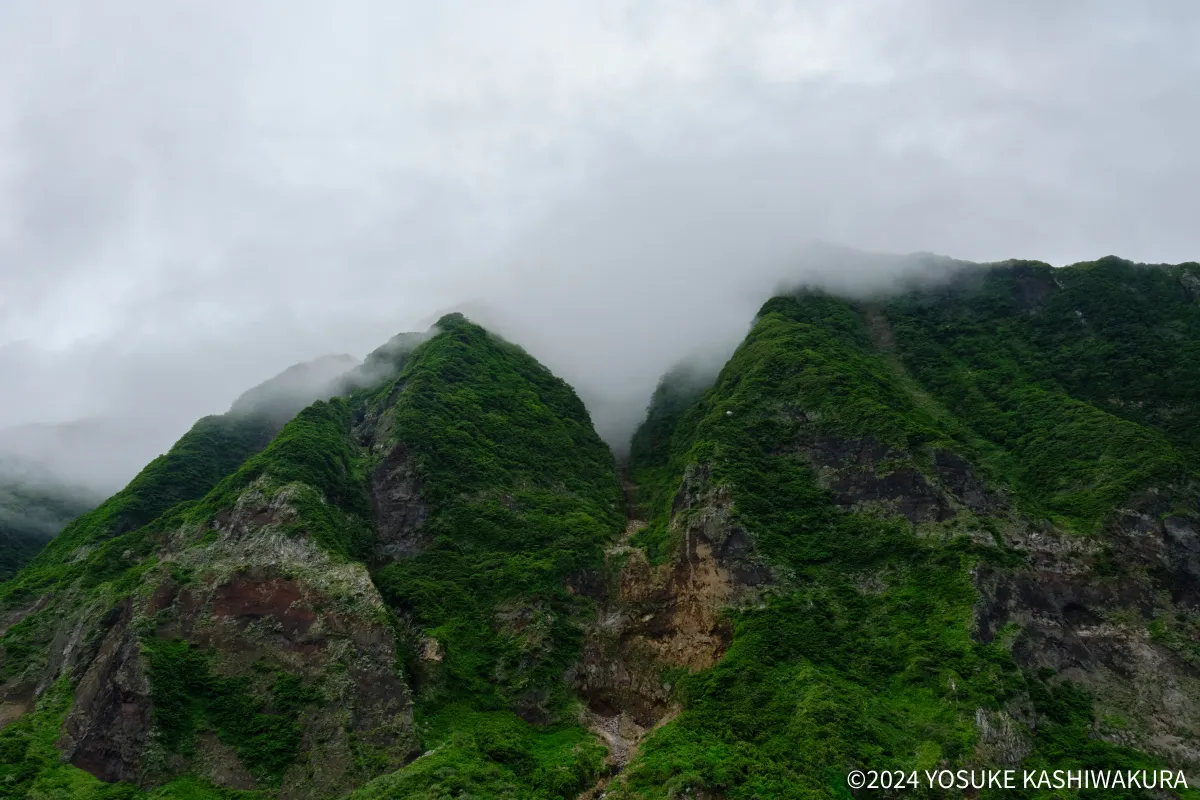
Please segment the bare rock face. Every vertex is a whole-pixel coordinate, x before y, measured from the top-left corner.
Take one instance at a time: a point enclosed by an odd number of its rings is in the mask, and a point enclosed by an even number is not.
[[[733,522],[728,493],[711,486],[707,466],[689,467],[674,503],[671,525],[683,535],[683,545],[674,557],[657,566],[650,564],[642,550],[622,542],[607,551],[608,587],[600,593],[597,619],[587,637],[583,656],[572,679],[590,709],[593,730],[609,745],[611,764],[619,770],[631,757],[643,735],[672,718],[677,711],[671,704],[671,686],[661,681],[663,668],[680,667],[695,671],[713,666],[723,655],[733,635],[722,610],[750,600],[772,577],[769,567],[756,556],[748,534]],[[627,528],[625,540],[644,524],[634,519]]]
[[[976,747],[976,763],[992,769],[1002,765],[1016,768],[1030,752],[1032,748],[1027,725],[1021,720],[1016,719],[1005,710],[996,711],[980,708],[976,710],[975,721],[979,735]]]
[[[1180,281],[1185,293],[1191,299],[1195,302],[1200,302],[1200,275],[1186,272],[1181,275]]]
[[[934,469],[937,477],[942,486],[955,500],[972,511],[981,514],[994,513],[1004,510],[1007,504],[1005,499],[989,488],[975,473],[968,461],[957,454],[944,450],[935,450],[934,455]]]
[[[420,531],[428,516],[428,510],[420,495],[420,487],[408,457],[407,446],[395,445],[371,475],[371,495],[373,499],[377,537],[376,553],[380,558],[394,560],[419,553],[425,544]]]
[[[933,468],[930,475],[919,469],[908,454],[886,446],[870,435],[859,439],[848,439],[819,433],[799,447],[816,469],[820,482],[834,493],[837,504],[846,510],[858,510],[870,507],[903,516],[913,523],[942,522],[954,518],[963,507],[979,514],[992,513],[1003,507],[1004,501],[977,477],[968,462],[956,454],[943,450],[933,451]]]
[[[693,464],[686,471],[673,502],[670,526],[683,543],[676,554],[662,565],[651,565],[643,551],[623,541],[607,552],[608,571],[606,585],[598,588],[581,579],[578,589],[598,599],[598,618],[586,641],[583,658],[573,677],[592,714],[592,728],[609,746],[611,763],[619,769],[630,757],[644,734],[676,713],[671,704],[671,687],[660,680],[664,668],[706,669],[721,659],[733,635],[723,610],[756,602],[764,589],[779,581],[774,571],[757,553],[752,535],[735,521],[729,491],[712,483],[709,465]],[[858,440],[813,434],[797,445],[798,454],[814,466],[819,481],[834,493],[835,501],[848,511],[872,508],[904,516],[915,524],[940,522],[954,518],[963,509],[984,512],[1003,507],[1004,499],[986,486],[964,459],[947,451],[934,451],[930,476],[919,470],[909,457],[868,436]],[[626,540],[643,524],[634,520],[627,531]]]
[[[58,746],[71,763],[106,781],[124,780],[149,787],[181,771],[196,771],[217,785],[241,789],[261,788],[232,747],[212,733],[198,732],[192,755],[155,752],[155,691],[144,641],[177,639],[213,656],[212,666],[222,678],[245,678],[254,699],[268,714],[283,713],[271,705],[269,685],[262,687],[263,676],[288,675],[319,694],[300,713],[301,735],[296,762],[281,775],[280,796],[307,798],[339,796],[380,771],[398,768],[417,753],[409,690],[395,669],[395,644],[382,601],[362,564],[339,562],[304,537],[282,532],[282,525],[297,519],[290,486],[273,491],[252,485],[234,508],[217,516],[214,541],[193,547],[195,531],[178,531],[163,552],[164,565],[146,577],[155,588],[144,596],[126,599],[106,621],[97,645],[73,667],[83,673]],[[372,754],[375,766],[368,775],[360,765],[363,751]]]
[[[1065,534],[1050,528],[1010,532],[1011,543],[1028,552],[1027,567],[1017,569],[982,568],[976,575],[981,597],[977,610],[977,637],[990,642],[1010,623],[1020,627],[1012,651],[1019,664],[1031,669],[1048,668],[1092,691],[1098,717],[1122,720],[1119,726],[1100,727],[1094,734],[1118,744],[1134,747],[1188,766],[1188,774],[1200,777],[1200,750],[1193,744],[1200,739],[1200,666],[1188,652],[1186,641],[1196,628],[1175,629],[1181,620],[1196,620],[1197,588],[1200,584],[1200,526],[1195,518],[1179,514],[1172,504],[1149,492],[1118,513],[1094,539]]]
[[[1014,298],[1019,308],[1029,313],[1036,313],[1059,288],[1049,270],[1025,265],[1013,265],[1010,270],[1014,283]]]
[[[75,702],[68,716],[58,745],[69,762],[105,781],[136,781],[139,777],[139,767],[151,726],[151,707],[149,685],[139,663],[139,643],[133,624],[133,603],[124,600],[118,607],[119,616],[105,633],[99,648],[76,689]]]

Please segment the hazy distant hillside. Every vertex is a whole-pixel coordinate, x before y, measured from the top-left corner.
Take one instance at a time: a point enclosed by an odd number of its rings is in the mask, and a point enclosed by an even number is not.
[[[110,494],[120,488],[155,454],[154,442],[160,440],[168,443],[179,434],[156,427],[156,421],[117,417],[98,417],[61,423],[35,423],[0,429],[0,458],[5,457],[22,465],[21,469],[31,469],[52,477],[56,481],[87,486],[104,495]]]
[[[56,534],[71,520],[96,506],[103,498],[94,491],[75,485],[65,484],[36,466],[21,461],[11,456],[0,456],[0,582],[7,579],[30,560]]]
[[[285,421],[315,400],[325,399],[338,393],[343,388],[339,380],[361,363],[353,356],[342,354],[323,356],[313,360],[294,365],[267,381],[245,392],[235,400],[230,409],[230,413],[239,414],[264,412]]]
[[[158,440],[171,441],[166,431],[154,429],[152,420],[144,423],[130,418],[96,418],[60,424],[31,424],[0,430],[0,580],[6,579],[26,563],[69,522],[98,505],[105,496],[123,487],[155,453],[146,451]],[[241,395],[231,407],[230,416],[268,420],[268,429],[276,429],[312,401],[335,394],[341,386],[336,380],[360,363],[349,355],[324,357],[296,365]]]

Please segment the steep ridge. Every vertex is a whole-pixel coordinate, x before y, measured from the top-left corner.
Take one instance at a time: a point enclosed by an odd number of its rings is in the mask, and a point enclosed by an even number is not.
[[[326,399],[344,392],[346,379],[360,366],[358,360],[346,354],[325,356],[294,365],[267,381],[245,392],[234,401],[230,408],[230,413],[236,415],[260,414],[272,418],[281,426],[316,399]]]
[[[604,750],[588,735],[563,674],[578,656],[591,602],[579,592],[602,563],[602,547],[621,527],[620,492],[610,452],[595,434],[579,398],[529,356],[455,314],[427,334],[400,335],[342,381],[346,396],[308,406],[270,440],[270,417],[240,414],[203,421],[119,495],[69,527],[2,595],[8,621],[3,639],[7,725],[0,733],[0,791],[5,797],[59,792],[72,797],[129,797],[145,786],[156,797],[250,796],[335,797],[365,783],[362,796],[474,786],[487,793],[553,797],[573,793],[599,771]]]
[[[381,459],[371,475],[378,533],[374,577],[389,605],[397,611],[402,657],[416,696],[417,715],[426,753],[411,765],[359,789],[353,798],[472,796],[550,798],[573,795],[600,773],[604,751],[588,732],[564,675],[579,658],[605,544],[616,537],[623,523],[620,490],[611,453],[594,432],[584,406],[571,389],[518,348],[499,340],[455,314],[439,322],[440,333],[415,351],[396,380],[363,398],[359,440]]]
[[[604,797],[804,797],[847,793],[845,775],[851,768],[1025,767],[1172,768],[1200,780],[1196,643],[1200,505],[1194,432],[1200,413],[1192,385],[1200,374],[1196,265],[1146,267],[1110,259],[1060,270],[1026,263],[968,270],[944,288],[864,304],[804,291],[768,301],[743,344],[707,391],[689,405],[687,387],[668,376],[633,447],[632,473],[642,486],[650,521],[626,545],[658,569],[699,571],[711,557],[710,609],[725,605],[723,655],[714,667],[658,653],[651,663],[679,714],[648,737]]]
[[[62,729],[71,738],[58,744],[71,750],[71,758],[107,778],[128,774],[144,741],[147,708],[136,697],[146,689],[140,675],[118,692],[105,694],[106,682],[130,682],[121,669],[130,663],[129,623],[142,609],[135,600],[152,586],[166,529],[180,520],[183,512],[253,454],[261,450],[282,426],[277,408],[265,401],[256,407],[202,419],[165,454],[154,460],[122,491],[67,526],[19,576],[0,586],[0,647],[3,652],[0,724],[26,714],[1,734],[12,746],[5,752],[0,792],[22,797],[39,773],[59,759],[54,743]],[[62,727],[76,684],[81,695],[66,727]],[[127,700],[118,719],[103,718],[117,700]],[[106,738],[128,738],[113,750],[97,743]],[[60,770],[56,778],[70,779],[70,770]],[[71,778],[73,792],[86,790]],[[271,380],[259,388],[270,390]]]
[[[0,431],[0,580],[6,579],[30,561],[45,544],[79,516],[98,507],[110,490],[100,490],[118,476],[129,453],[112,451],[122,441],[146,436],[134,421],[98,418],[57,425],[27,425]],[[328,356],[295,365],[241,395],[226,414],[205,419],[178,444],[183,452],[168,456],[171,464],[150,478],[141,478],[135,491],[143,500],[132,499],[132,507],[148,501],[125,525],[140,526],[175,502],[200,496],[251,452],[261,448],[290,418],[314,400],[341,393],[345,376],[358,362],[349,356]],[[151,493],[164,491],[161,501],[150,499]],[[186,474],[190,468],[199,471],[194,477]],[[227,449],[227,456],[209,454]]]

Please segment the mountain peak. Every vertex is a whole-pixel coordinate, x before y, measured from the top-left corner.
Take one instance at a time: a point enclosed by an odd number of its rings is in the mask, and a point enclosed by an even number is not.
[[[456,326],[474,324],[461,312],[456,311],[445,314],[438,319],[434,327],[440,329],[452,328]]]

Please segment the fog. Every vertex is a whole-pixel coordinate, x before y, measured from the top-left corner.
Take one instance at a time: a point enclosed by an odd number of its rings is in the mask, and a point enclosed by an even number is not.
[[[296,363],[331,353],[365,354],[399,331],[422,329],[444,311],[459,309],[519,343],[579,389],[604,436],[620,449],[663,370],[689,354],[718,364],[743,334],[756,309],[779,283],[812,282],[846,292],[886,287],[929,261],[888,255],[922,252],[981,262],[1021,257],[1061,264],[1113,254],[1150,263],[1200,258],[1193,192],[1200,175],[1200,7],[1185,0],[1147,4],[1088,2],[969,4],[948,0],[550,2],[261,2],[245,4],[9,0],[0,5],[0,428],[91,420],[120,429],[119,443],[95,448],[101,471],[121,479],[167,446],[200,415],[223,412],[242,392]],[[53,462],[64,470],[91,456],[69,446]]]
[[[684,358],[716,372],[744,336],[760,306],[779,289],[808,284],[845,294],[869,294],[934,279],[951,268],[947,260],[925,254],[895,255],[840,247],[821,240],[830,228],[822,202],[849,202],[859,187],[847,186],[815,159],[766,150],[748,158],[673,159],[644,164],[597,182],[599,191],[556,208],[497,259],[497,269],[480,273],[472,302],[462,304],[463,312],[509,339],[522,344],[581,393],[600,433],[621,455],[660,375]],[[861,230],[856,241],[872,242],[871,230]]]

